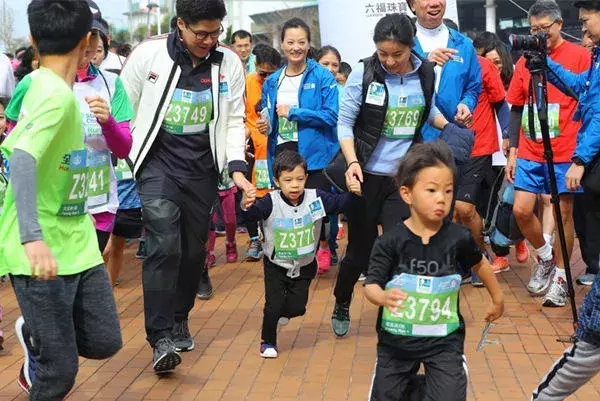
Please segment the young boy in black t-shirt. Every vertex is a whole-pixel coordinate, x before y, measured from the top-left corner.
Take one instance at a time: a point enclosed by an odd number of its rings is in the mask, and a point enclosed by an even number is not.
[[[455,167],[450,149],[442,141],[417,145],[411,148],[402,161],[396,178],[402,199],[410,206],[412,216],[378,239],[372,251],[365,287],[365,296],[373,303],[380,306],[377,325],[379,339],[377,365],[371,393],[371,401],[395,401],[403,399],[411,379],[423,363],[425,367],[426,381],[425,399],[432,401],[465,401],[467,394],[467,379],[466,360],[464,356],[465,325],[459,309],[458,295],[461,281],[459,265],[467,271],[473,270],[481,279],[492,297],[492,304],[484,319],[492,322],[503,314],[503,295],[489,263],[483,256],[468,228],[445,221],[452,203]]]

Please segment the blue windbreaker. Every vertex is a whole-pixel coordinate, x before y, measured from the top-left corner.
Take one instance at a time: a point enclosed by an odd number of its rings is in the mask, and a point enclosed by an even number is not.
[[[465,104],[472,113],[475,109],[482,87],[481,69],[472,43],[467,37],[448,27],[450,32],[447,47],[458,50],[453,60],[448,61],[443,67],[436,98],[436,106],[449,122],[455,122],[456,109],[459,103]],[[440,136],[441,132],[427,123],[423,128],[422,135],[425,141],[433,140]],[[414,50],[423,57],[427,59],[427,55],[423,50],[416,36]]]
[[[593,49],[591,68],[587,71],[580,74],[576,74],[571,72],[549,58],[547,58],[549,68],[561,78],[563,82],[573,90],[579,97],[578,111],[575,116],[583,122],[577,138],[577,145],[573,157],[578,157],[588,166],[600,152],[600,74],[598,70],[600,63],[597,58],[600,54],[600,49],[597,47]],[[560,90],[565,92],[563,84],[550,72],[547,79]]]
[[[312,59],[307,59],[307,67],[302,79],[299,91],[299,106],[290,110],[288,120],[297,122],[298,128],[298,145],[299,153],[305,158],[309,171],[324,169],[339,150],[339,145],[337,137],[337,125],[339,105],[338,95],[339,91],[337,83],[330,71],[320,65]],[[267,159],[270,173],[273,164],[278,134],[278,119],[276,111],[279,80],[286,66],[284,66],[271,75],[265,82],[262,90],[261,109],[268,108],[271,131],[269,135]]]

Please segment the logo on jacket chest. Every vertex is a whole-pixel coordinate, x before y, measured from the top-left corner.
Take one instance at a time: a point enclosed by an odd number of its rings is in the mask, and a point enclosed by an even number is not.
[[[159,77],[159,75],[151,71],[149,74],[147,79],[150,83],[155,84],[157,81]]]

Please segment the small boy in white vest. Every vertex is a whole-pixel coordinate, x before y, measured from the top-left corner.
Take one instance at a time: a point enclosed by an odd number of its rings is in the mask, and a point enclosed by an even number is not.
[[[265,302],[260,353],[263,358],[274,358],[278,357],[277,342],[277,324],[284,325],[288,323],[290,318],[305,315],[310,284],[317,272],[317,263],[315,257],[321,226],[320,221],[326,214],[348,212],[352,203],[353,194],[360,195],[360,184],[348,183],[349,193],[339,195],[333,194],[317,189],[305,189],[307,174],[307,164],[299,153],[285,150],[276,156],[273,166],[274,181],[279,189],[268,194],[257,201],[255,191],[244,192],[241,205],[246,221],[263,221],[263,230],[265,239],[264,252]]]

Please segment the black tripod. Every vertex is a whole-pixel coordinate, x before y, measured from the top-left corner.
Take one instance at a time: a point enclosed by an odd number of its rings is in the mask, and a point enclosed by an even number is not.
[[[565,268],[574,329],[576,329],[578,320],[578,315],[575,300],[573,281],[572,279],[569,254],[567,248],[561,210],[553,158],[548,122],[548,111],[547,78],[548,68],[545,55],[541,57],[537,54],[533,56],[526,56],[527,60],[527,67],[531,74],[529,97],[529,128],[532,138],[535,138],[535,134],[533,112],[534,100],[538,115],[544,150],[544,157],[547,163],[550,179],[551,199],[554,209],[557,222],[558,231],[564,266]],[[574,336],[567,338],[560,338],[556,341],[565,342],[574,342]],[[569,87],[563,84],[569,95],[577,100],[577,97]],[[560,80],[556,74],[554,75]]]

